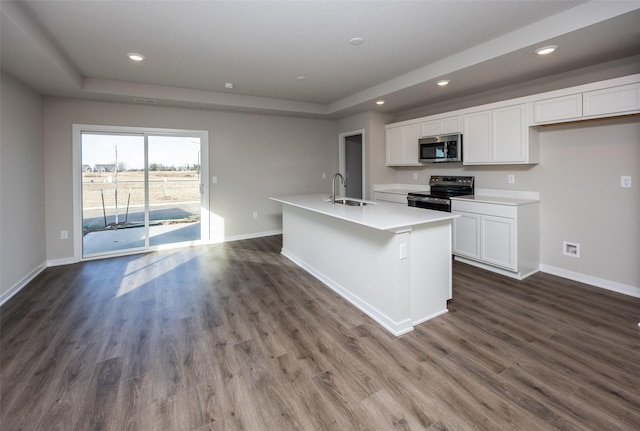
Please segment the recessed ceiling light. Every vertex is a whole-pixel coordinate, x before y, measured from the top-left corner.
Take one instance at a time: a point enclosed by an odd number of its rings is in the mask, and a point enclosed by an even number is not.
[[[227,89],[232,89],[234,88],[234,84],[232,83],[228,82],[224,84],[224,87]]]
[[[448,80],[441,80],[437,82],[437,85],[442,87],[446,86],[451,82]]]
[[[145,60],[145,56],[141,54],[137,53],[128,53],[127,55],[130,60],[138,62]]]
[[[377,100],[375,103],[378,105],[382,105],[386,102],[383,100]]]
[[[355,46],[356,45],[360,45],[364,42],[362,38],[358,37],[353,37],[355,38],[351,38],[349,42],[350,44]]]
[[[299,81],[305,81],[307,78],[304,76],[298,76],[295,78]]]
[[[547,55],[557,50],[558,46],[554,45],[549,45],[551,46],[546,46],[535,50],[535,53],[539,55]]]

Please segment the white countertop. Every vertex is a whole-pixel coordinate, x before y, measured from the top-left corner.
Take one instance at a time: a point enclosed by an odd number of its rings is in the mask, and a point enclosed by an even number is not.
[[[296,195],[271,197],[272,200],[330,216],[380,230],[394,230],[402,228],[456,218],[460,215],[445,212],[423,209],[379,201],[362,207],[339,204],[332,204],[329,200],[329,196],[325,194],[313,194],[311,195]]]
[[[463,196],[451,197],[451,200],[466,201],[470,201],[474,202],[496,204],[516,206],[525,205],[539,202],[539,200],[537,199],[519,198],[502,196],[480,195],[469,195]]]
[[[414,189],[395,188],[391,189],[382,189],[374,190],[374,193],[389,193],[403,195],[407,195],[408,193],[415,192],[429,192],[430,188],[429,186],[425,186],[418,190]]]
[[[397,194],[401,195],[405,195],[411,192],[427,192],[430,190],[430,186],[427,184],[378,184],[373,186],[374,193],[376,192]]]

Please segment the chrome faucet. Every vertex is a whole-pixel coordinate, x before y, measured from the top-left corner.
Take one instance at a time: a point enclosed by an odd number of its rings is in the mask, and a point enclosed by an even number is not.
[[[337,173],[333,175],[332,182],[332,188],[333,192],[332,199],[332,203],[335,204],[336,202],[336,197],[337,193],[336,186],[336,178],[340,177],[340,182],[344,185],[346,186],[346,181],[344,177],[339,173]]]

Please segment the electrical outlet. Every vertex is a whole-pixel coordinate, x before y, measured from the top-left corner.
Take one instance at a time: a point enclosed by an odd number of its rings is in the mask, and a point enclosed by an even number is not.
[[[254,218],[252,219],[257,219],[258,217],[258,212],[256,211],[254,211],[252,217]]]
[[[67,230],[64,230],[60,231],[60,239],[65,240],[69,239],[68,238],[68,232]]]
[[[417,173],[413,173],[413,180],[418,180],[418,175]]]
[[[567,256],[575,257],[576,258],[580,258],[580,244],[578,243],[574,243],[566,241],[564,241],[563,244],[563,254]]]
[[[326,179],[326,174],[324,171],[322,174],[322,179]]]
[[[406,259],[407,259],[407,245],[406,243],[402,243],[399,247],[399,257],[401,260]]]
[[[623,188],[630,188],[632,187],[632,183],[631,176],[621,176],[620,179],[620,186]]]
[[[216,176],[212,176],[212,184],[217,184],[218,180],[218,177]]]
[[[508,177],[508,183],[510,184],[514,184],[515,182],[515,175],[511,174],[509,174]]]

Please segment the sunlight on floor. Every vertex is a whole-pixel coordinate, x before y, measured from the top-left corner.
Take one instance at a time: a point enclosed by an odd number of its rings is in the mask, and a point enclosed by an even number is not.
[[[176,255],[160,254],[156,253],[141,255],[136,259],[128,264],[117,292],[116,297],[120,297],[141,287],[153,280],[196,258],[202,253],[204,253],[204,249],[200,250],[194,248],[192,253],[181,253],[176,250]]]

